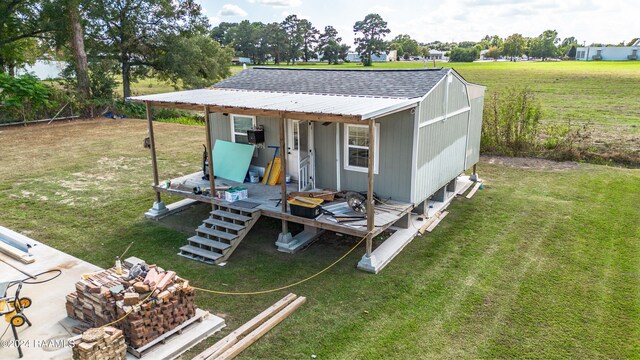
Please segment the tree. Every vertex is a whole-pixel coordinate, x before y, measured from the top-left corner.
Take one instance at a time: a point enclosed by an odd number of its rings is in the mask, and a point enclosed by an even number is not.
[[[161,79],[170,80],[176,86],[181,82],[186,88],[200,88],[210,86],[216,82],[230,75],[229,65],[234,54],[232,47],[224,47],[204,34],[197,34],[190,36],[172,34],[165,39],[158,55],[156,66]]]
[[[487,58],[491,58],[495,60],[496,60],[501,56],[501,52],[499,48],[495,46],[491,46],[485,54],[484,56]]]
[[[406,59],[413,55],[418,55],[419,51],[419,45],[417,41],[413,39],[408,35],[398,35],[390,42],[389,48],[397,51],[399,57]]]
[[[372,66],[372,55],[380,55],[382,51],[386,50],[383,39],[390,31],[387,27],[387,22],[384,21],[380,15],[372,13],[374,14],[369,14],[361,21],[356,22],[353,29],[356,34],[360,32],[361,36],[355,38],[354,43],[357,46],[356,51],[360,54],[362,62],[364,66]]]
[[[0,72],[6,72],[13,76],[15,68],[35,60],[32,52],[39,46],[35,39],[45,40],[51,38],[50,34],[55,28],[55,20],[60,14],[59,3],[55,0],[2,0],[0,4]]]
[[[224,46],[231,44],[232,40],[230,36],[231,29],[239,25],[236,23],[222,22],[214,27],[211,31],[211,36],[213,40]]]
[[[295,64],[296,59],[300,58],[302,45],[304,41],[303,34],[301,30],[300,21],[296,15],[290,15],[285,18],[281,25],[285,32],[287,37],[287,47],[286,58],[287,64],[291,63]]]
[[[319,31],[306,19],[302,19],[299,23],[299,31],[302,37],[302,56],[304,61],[307,62],[311,59],[317,58],[317,56],[313,50],[314,50],[318,42]]]
[[[503,44],[503,55],[508,56],[513,60],[514,57],[519,57],[523,55],[526,41],[521,34],[514,33],[505,40]]]
[[[557,31],[553,30],[547,30],[537,37],[538,38],[531,39],[529,46],[530,56],[544,59],[555,57],[559,54],[556,45],[560,40],[557,35]]]
[[[451,62],[472,62],[479,58],[479,51],[475,48],[456,48],[452,50],[449,56]]]
[[[69,29],[67,42],[72,51],[73,57],[73,63],[75,67],[76,83],[78,95],[82,104],[91,98],[89,71],[89,67],[84,41],[84,29],[81,23],[80,5],[80,0],[64,0],[63,3],[64,14],[66,15],[64,29]]]
[[[558,47],[558,53],[563,56],[568,56],[566,57],[572,58],[572,57],[569,53],[573,47],[574,49],[578,43],[578,41],[575,37],[571,36],[573,37],[564,38]],[[575,58],[575,54],[573,54],[573,58]]]
[[[86,29],[93,56],[98,59],[104,58],[117,60],[120,65],[123,93],[124,98],[131,96],[131,81],[139,76],[147,74],[148,70],[154,68],[159,63],[157,58],[158,50],[163,46],[162,41],[171,38],[169,35],[187,34],[198,29],[205,30],[209,21],[201,15],[201,7],[192,0],[96,0],[86,9],[90,20]]]
[[[268,47],[268,52],[273,58],[276,65],[285,59],[287,53],[288,47],[288,43],[286,31],[282,28],[280,24],[273,22],[275,23],[270,23],[265,26],[264,30]]]
[[[227,37],[234,46],[237,56],[248,57],[255,61],[256,49],[256,44],[258,41],[259,34],[255,25],[248,20],[244,20],[235,26],[229,29]]]

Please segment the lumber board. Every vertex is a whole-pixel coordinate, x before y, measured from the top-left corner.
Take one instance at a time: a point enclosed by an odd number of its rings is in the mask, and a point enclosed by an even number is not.
[[[437,220],[441,213],[439,212],[432,217],[426,221],[425,222],[420,228],[419,230],[419,234],[422,235],[426,232],[426,230],[433,222]]]
[[[426,229],[427,232],[432,232],[442,219],[443,219],[447,216],[449,212],[448,211],[444,211],[437,217],[435,219]]]
[[[466,196],[467,199],[471,199],[476,192],[479,188],[481,184],[480,182],[477,182],[472,189]]]
[[[226,360],[233,359],[248,347],[281,322],[289,316],[306,301],[306,297],[303,296],[298,298],[283,309],[235,344],[221,355],[216,358],[216,360]]]
[[[0,241],[0,252],[1,252],[21,262],[26,264],[35,262],[34,256],[24,252],[10,245]]]
[[[275,314],[283,309],[297,298],[297,295],[290,293],[289,294],[265,310],[243,325],[226,336],[222,339],[193,358],[193,360],[201,360],[212,359],[220,355],[236,343],[238,342],[239,337],[244,336],[252,331],[262,324]]]

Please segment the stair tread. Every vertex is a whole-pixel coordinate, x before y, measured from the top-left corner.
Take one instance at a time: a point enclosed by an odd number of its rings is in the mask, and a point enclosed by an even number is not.
[[[229,233],[222,231],[209,228],[202,225],[195,230],[198,232],[204,233],[209,235],[218,237],[223,239],[232,240],[238,238],[238,235]]]
[[[199,256],[215,260],[223,256],[222,254],[205,250],[205,249],[200,248],[190,245],[185,245],[180,248],[181,252],[186,252]]]
[[[222,204],[217,206],[229,208],[235,210],[241,211],[253,214],[254,213],[260,211],[261,211],[257,206],[253,208],[242,207],[240,206],[236,206],[232,203],[225,203],[227,204]]]
[[[203,222],[213,226],[219,226],[224,227],[231,230],[240,231],[246,228],[246,226],[241,225],[216,219],[208,218],[203,221]]]
[[[214,248],[222,251],[227,249],[231,247],[231,245],[226,243],[206,238],[199,236],[193,236],[188,239],[189,242],[192,242],[200,244]]]
[[[246,222],[252,219],[251,217],[246,216],[221,210],[215,210],[209,213],[212,215],[214,215],[222,217]]]

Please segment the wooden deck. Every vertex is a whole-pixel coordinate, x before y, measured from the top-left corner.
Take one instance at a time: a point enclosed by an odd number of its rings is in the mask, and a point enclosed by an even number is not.
[[[329,215],[321,215],[314,219],[310,219],[292,215],[289,210],[283,213],[280,205],[281,191],[281,185],[270,186],[259,183],[239,183],[223,179],[216,179],[216,186],[243,187],[248,190],[248,197],[245,202],[258,204],[252,209],[242,208],[246,211],[261,211],[262,215],[274,218],[281,219],[330,231],[356,236],[365,236],[367,232],[366,220],[347,223],[338,223]],[[202,202],[234,207],[234,203],[208,196],[194,194],[192,190],[195,187],[208,188],[210,185],[208,180],[202,180],[202,171],[171,180],[171,188],[166,188],[165,183],[154,187],[157,191],[195,200]],[[375,206],[375,229],[374,236],[380,234],[395,223],[413,209],[413,204],[398,202],[389,200]],[[325,209],[337,214],[354,214],[344,201],[338,200],[333,202],[329,202],[322,205]],[[288,192],[298,191],[297,183],[289,183],[287,187]]]

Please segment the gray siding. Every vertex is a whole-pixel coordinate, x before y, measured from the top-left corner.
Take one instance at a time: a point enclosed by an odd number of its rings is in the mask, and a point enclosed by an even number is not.
[[[448,113],[452,113],[459,110],[469,107],[469,101],[467,93],[467,88],[466,84],[461,81],[456,75],[450,74],[452,80],[449,84],[448,95],[448,104],[447,102]]]
[[[264,126],[265,134],[265,148],[257,148],[251,163],[253,165],[261,167],[266,167],[269,161],[273,158],[274,150],[266,147],[268,145],[279,146],[279,118],[263,117],[258,116],[256,119],[256,124]],[[215,140],[219,139],[227,141],[231,141],[231,127],[230,116],[226,116],[220,113],[212,113],[210,116],[210,123],[212,134],[212,142],[215,147]]]
[[[426,199],[432,194],[451,180],[463,172],[466,156],[466,140],[468,116],[468,111],[442,121],[438,121],[419,128],[417,164],[415,184],[416,188],[413,202],[418,203]]]
[[[470,168],[479,161],[480,151],[480,145],[482,122],[483,113],[484,97],[480,97],[471,100],[471,108],[469,124],[469,131],[466,155],[465,171]]]
[[[421,124],[434,119],[440,117],[444,116],[445,112],[446,83],[446,76],[439,84],[434,87],[427,97],[421,102],[419,109],[419,116]]]
[[[314,123],[314,138],[316,174],[316,188],[337,189],[336,165],[336,130],[339,125],[335,123],[325,126],[318,122]]]
[[[377,120],[380,125],[379,164],[379,172],[374,179],[374,191],[380,196],[386,198],[390,196],[393,200],[411,202],[411,164],[413,144],[413,130],[415,117],[409,109]],[[367,191],[367,173],[348,170],[344,170],[344,125],[340,125],[340,132],[341,190]]]

